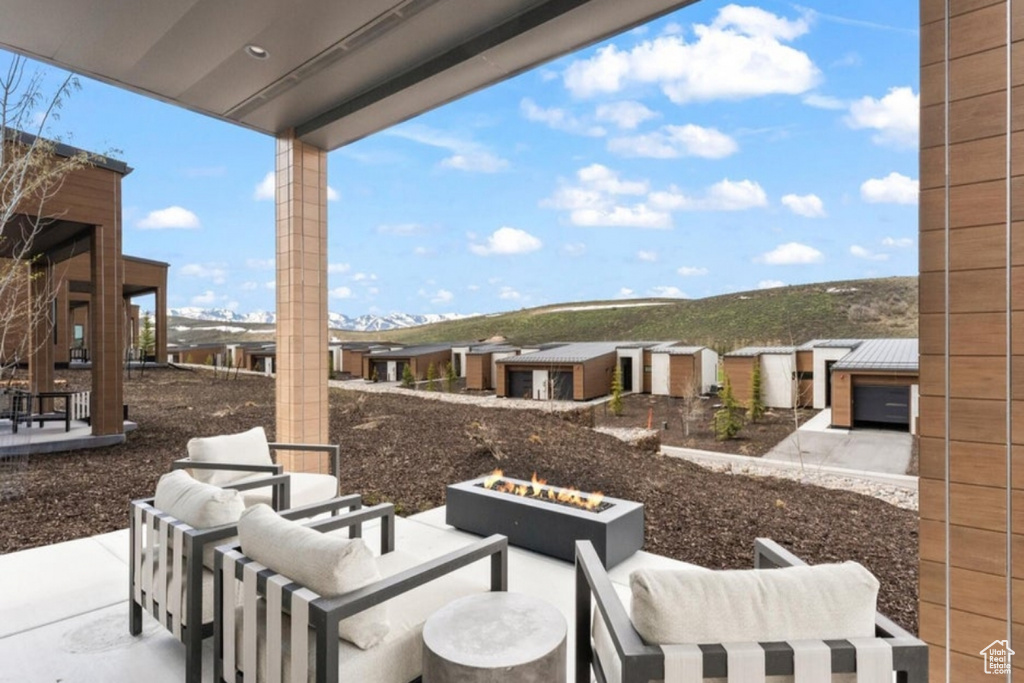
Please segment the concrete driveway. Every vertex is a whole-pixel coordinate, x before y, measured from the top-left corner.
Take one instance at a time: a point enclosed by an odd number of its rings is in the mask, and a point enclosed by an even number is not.
[[[906,432],[867,429],[841,430],[828,428],[831,418],[831,411],[826,409],[813,418],[763,456],[763,459],[792,462],[800,462],[810,467],[819,465],[894,474],[905,474],[911,455],[912,436]]]

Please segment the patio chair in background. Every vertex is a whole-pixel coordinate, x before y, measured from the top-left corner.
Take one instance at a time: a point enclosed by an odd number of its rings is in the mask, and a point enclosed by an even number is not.
[[[875,611],[878,581],[856,562],[811,567],[769,539],[755,540],[755,570],[714,571],[697,568],[685,570],[638,570],[630,576],[631,591],[613,584],[589,541],[576,543],[576,683],[591,683],[591,668],[598,683],[697,683],[708,678],[730,683],[789,681],[796,683],[834,681],[865,683],[927,683],[928,657],[927,645]]]
[[[142,632],[143,610],[148,612],[186,646],[186,683],[201,683],[202,640],[213,634],[213,550],[215,546],[232,541],[237,535],[237,521],[245,509],[243,492],[261,487],[273,489],[272,499],[287,505],[290,474],[276,474],[245,482],[238,482],[222,487],[195,481],[186,471],[176,470],[162,476],[154,498],[133,501],[130,505],[130,550],[129,579],[131,607],[129,629],[135,637]],[[343,508],[356,509],[361,508],[361,496],[353,495],[281,512],[286,518],[298,520],[334,513]],[[360,527],[351,528],[352,535],[360,534]],[[192,615],[201,615],[195,627]]]
[[[290,505],[273,505],[272,487],[247,488],[243,494],[246,508],[262,502],[278,509],[306,505],[332,499],[339,494],[340,447],[332,445],[268,443],[263,427],[257,427],[242,433],[190,439],[187,445],[189,457],[174,462],[173,469],[188,468],[197,480],[217,486],[248,482],[272,474],[283,474],[283,467],[275,462],[272,456],[275,451],[294,451],[312,453],[319,459],[321,453],[329,456],[329,471],[324,473],[290,472]]]
[[[446,603],[474,592],[507,590],[508,545],[505,536],[492,536],[440,557],[424,561],[394,549],[394,506],[386,503],[302,526],[282,519],[263,506],[246,510],[239,525],[240,547],[219,546],[215,557],[216,629],[214,648],[216,682],[233,683],[237,680],[288,683],[355,681],[378,683],[408,683],[419,678],[422,666],[422,627],[427,617]],[[380,550],[375,557],[361,539],[347,540],[332,532],[373,519],[380,519]],[[467,574],[466,566],[490,557],[489,580]],[[242,591],[241,607],[235,608],[234,591]]]

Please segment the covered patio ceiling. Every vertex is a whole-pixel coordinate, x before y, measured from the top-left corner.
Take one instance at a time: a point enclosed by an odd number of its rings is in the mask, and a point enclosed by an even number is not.
[[[274,136],[293,128],[299,140],[330,151],[509,77],[691,3],[696,0],[361,0],[353,3],[334,0],[217,0],[167,0],[157,3],[128,0],[6,0],[0,30],[0,47],[94,78]],[[266,50],[265,59],[252,56],[249,45]]]

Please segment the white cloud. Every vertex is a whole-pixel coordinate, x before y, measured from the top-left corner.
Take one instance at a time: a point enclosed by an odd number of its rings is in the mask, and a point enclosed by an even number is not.
[[[803,103],[814,108],[829,110],[841,110],[845,109],[849,106],[847,102],[836,97],[812,93],[805,96],[802,100]]]
[[[683,126],[671,125],[663,126],[660,130],[645,134],[611,139],[607,142],[609,151],[627,157],[671,159],[682,157],[697,157],[711,159],[719,159],[735,153],[739,147],[734,139],[716,129],[688,124]]]
[[[573,257],[579,257],[586,253],[587,249],[586,245],[580,241],[576,243],[567,243],[562,246],[561,250],[565,255]]]
[[[443,289],[438,289],[436,293],[430,299],[431,303],[436,304],[446,304],[451,302],[455,295],[450,291]]]
[[[652,192],[649,197],[652,206],[658,209],[669,211],[735,211],[767,206],[768,202],[766,193],[757,182],[749,180],[734,181],[724,179],[713,185],[701,196],[688,196],[673,185],[668,191]]]
[[[149,212],[146,217],[137,222],[137,227],[141,229],[197,229],[201,227],[200,221],[197,215],[188,209],[176,205],[166,208]]]
[[[824,260],[824,255],[819,250],[807,245],[795,242],[780,245],[773,250],[757,257],[755,261],[771,265],[793,265],[819,263]]]
[[[222,264],[187,264],[180,267],[178,273],[183,276],[210,280],[215,284],[225,284],[227,272]]]
[[[503,286],[500,290],[498,295],[500,299],[505,300],[517,300],[521,299],[521,295],[518,291],[513,288],[509,286]]]
[[[803,195],[787,194],[781,198],[782,204],[787,207],[795,214],[810,218],[818,218],[825,217],[826,215],[822,200],[814,194]]]
[[[275,290],[276,288],[276,280],[272,280],[264,283],[264,287],[269,290]]]
[[[686,294],[677,287],[673,286],[655,286],[649,290],[651,296],[663,298],[688,298]]]
[[[850,254],[858,258],[876,261],[883,261],[888,260],[890,254],[873,252],[859,245],[852,245],[849,250]]]
[[[436,254],[436,249],[430,247],[422,246],[416,246],[413,251],[414,255],[422,257],[432,256],[432,255]]]
[[[636,253],[636,257],[639,261],[648,262],[655,262],[658,260],[658,256],[657,252],[653,251],[649,251],[641,250]]]
[[[709,270],[705,267],[683,266],[676,271],[681,276],[686,277],[703,276],[708,274]]]
[[[354,298],[354,293],[349,287],[342,286],[329,290],[329,297],[335,299],[349,299]]]
[[[341,274],[345,273],[349,271],[351,267],[349,263],[328,263],[328,274]]]
[[[758,283],[757,288],[760,289],[768,289],[782,287],[786,286],[786,284],[779,280],[770,280],[762,280]]]
[[[635,129],[642,122],[655,118],[659,115],[638,101],[626,100],[598,105],[595,114],[596,120],[612,123],[621,129]]]
[[[542,123],[555,130],[593,137],[600,137],[606,135],[606,131],[603,127],[591,124],[575,116],[568,110],[554,107],[550,108],[545,108],[538,105],[530,98],[522,98],[520,105],[520,111],[527,120]]]
[[[250,281],[244,282],[241,286],[242,291],[253,291],[259,289],[259,284],[255,282]]]
[[[799,94],[811,89],[820,81],[821,74],[806,53],[784,44],[806,33],[810,29],[807,17],[790,20],[757,8],[729,5],[721,9],[710,25],[694,25],[695,41],[688,43],[683,35],[667,35],[643,42],[628,50],[622,50],[613,45],[602,48],[593,57],[573,62],[563,73],[564,85],[576,97],[587,97],[604,93],[616,93],[634,83],[656,83],[672,101],[678,104],[719,99],[740,99],[771,94]]]
[[[204,293],[191,297],[191,304],[195,306],[208,306],[213,304],[217,301],[217,297],[212,290],[206,290]]]
[[[351,280],[355,282],[360,282],[373,281],[377,280],[377,275],[372,273],[357,272],[351,276]]]
[[[576,226],[608,226],[654,228],[671,228],[671,216],[663,211],[653,211],[642,202],[627,205],[620,202],[620,196],[645,195],[649,189],[647,181],[622,180],[615,171],[599,164],[593,164],[577,171],[578,185],[562,184],[551,198],[541,201],[542,206],[569,211],[569,221]]]
[[[400,224],[386,224],[378,225],[376,229],[377,233],[385,235],[402,236],[411,236],[421,234],[425,228],[421,224],[415,223],[404,223]]]
[[[340,194],[333,187],[327,186],[327,201],[338,201],[340,198]]]
[[[636,293],[633,289],[622,287],[616,295],[616,298],[626,299],[635,297]]]
[[[494,173],[508,168],[509,162],[493,153],[485,146],[478,142],[453,135],[418,124],[409,124],[388,130],[386,134],[410,140],[418,143],[452,152],[451,156],[444,158],[440,163],[441,167],[471,172]]]
[[[466,286],[467,291],[478,291],[480,290],[480,286],[476,284],[471,284]]]
[[[267,200],[274,200],[276,191],[276,174],[272,171],[267,173],[264,177],[256,186],[252,198],[258,201]]]
[[[275,259],[247,259],[245,263],[247,268],[251,269],[270,270],[275,268]]]
[[[913,246],[914,240],[910,238],[901,238],[885,237],[882,241],[882,245],[891,248],[907,248]]]
[[[498,229],[487,238],[486,244],[471,244],[470,249],[473,253],[481,256],[525,254],[539,250],[542,246],[542,242],[538,238],[523,230],[506,226]]]
[[[849,127],[855,129],[871,129],[877,131],[872,137],[873,142],[880,145],[901,148],[915,148],[918,143],[919,119],[919,95],[914,93],[911,87],[896,87],[890,89],[884,97],[877,99],[867,96],[850,104],[849,114],[843,119]]]
[[[919,181],[915,180],[896,172],[891,172],[888,176],[881,178],[873,178],[866,181],[861,185],[860,191],[862,199],[866,202],[873,203],[917,204],[918,200]]]

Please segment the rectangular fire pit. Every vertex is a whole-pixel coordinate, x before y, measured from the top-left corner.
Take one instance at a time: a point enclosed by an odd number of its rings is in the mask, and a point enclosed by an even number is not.
[[[577,508],[528,495],[524,496],[483,487],[484,477],[447,486],[446,522],[454,527],[481,535],[502,534],[508,537],[510,544],[570,562],[575,561],[575,540],[590,540],[605,566],[610,568],[642,548],[644,533],[644,509],[641,503],[604,497],[600,512]],[[530,488],[531,482],[503,477],[503,481]],[[559,487],[544,486],[545,492]]]

